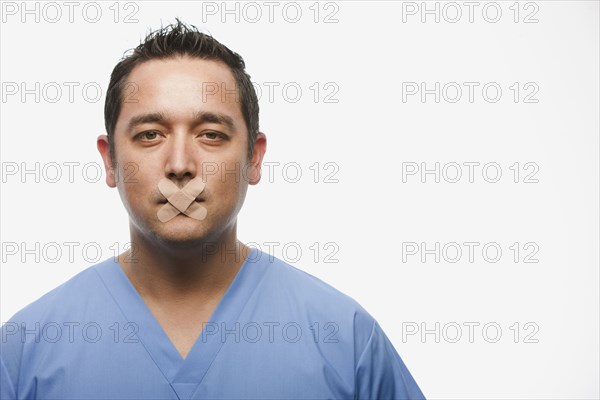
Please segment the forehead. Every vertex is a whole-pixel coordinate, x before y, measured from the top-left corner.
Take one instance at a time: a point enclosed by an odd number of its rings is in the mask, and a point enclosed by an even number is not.
[[[123,90],[121,111],[117,125],[142,112],[158,112],[178,118],[190,117],[201,111],[213,111],[227,114],[235,119],[242,118],[239,93],[236,88],[236,81],[229,67],[224,62],[194,58],[184,56],[179,57],[146,61],[136,67],[130,72]]]
[[[207,81],[214,81],[234,83],[234,77],[229,67],[224,63],[218,60],[208,60],[184,55],[182,56],[175,56],[163,59],[154,59],[140,63],[130,72],[128,81],[142,81],[159,77],[168,78],[183,77],[185,74],[194,76],[198,79],[203,79]]]

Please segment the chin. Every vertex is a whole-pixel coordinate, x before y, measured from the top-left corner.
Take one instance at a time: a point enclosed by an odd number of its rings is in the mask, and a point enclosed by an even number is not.
[[[206,237],[206,228],[203,221],[199,221],[188,217],[185,218],[178,216],[172,220],[165,223],[158,221],[158,225],[154,226],[153,233],[159,241],[169,244],[175,245],[178,244],[190,244],[200,242]]]

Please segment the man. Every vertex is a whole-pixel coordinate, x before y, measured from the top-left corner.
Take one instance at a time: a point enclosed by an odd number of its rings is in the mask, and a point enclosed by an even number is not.
[[[178,22],[153,33],[114,68],[107,93],[105,119],[107,134],[99,136],[96,144],[105,164],[108,186],[117,188],[130,217],[131,250],[88,268],[17,313],[2,329],[0,377],[2,399],[218,399],[424,398],[422,393],[379,325],[358,303],[316,278],[256,248],[251,248],[236,240],[236,218],[244,201],[248,184],[258,184],[267,138],[258,128],[258,101],[242,58],[212,38]]]

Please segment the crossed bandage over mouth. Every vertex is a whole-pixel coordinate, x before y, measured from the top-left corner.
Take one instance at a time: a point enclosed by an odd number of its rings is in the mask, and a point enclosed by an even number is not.
[[[157,213],[158,219],[162,222],[167,222],[179,214],[182,213],[189,217],[199,220],[203,220],[207,214],[207,209],[194,200],[204,190],[205,184],[200,176],[198,176],[187,183],[183,188],[179,189],[176,184],[167,178],[163,178],[159,181],[158,186],[159,190],[168,202],[161,207]]]

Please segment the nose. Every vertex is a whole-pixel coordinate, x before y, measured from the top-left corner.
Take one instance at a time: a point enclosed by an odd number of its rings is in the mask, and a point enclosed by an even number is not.
[[[183,180],[187,178],[193,179],[196,175],[197,167],[196,155],[191,136],[183,132],[178,132],[171,135],[168,146],[167,153],[166,169],[165,173],[168,178],[176,180]]]

